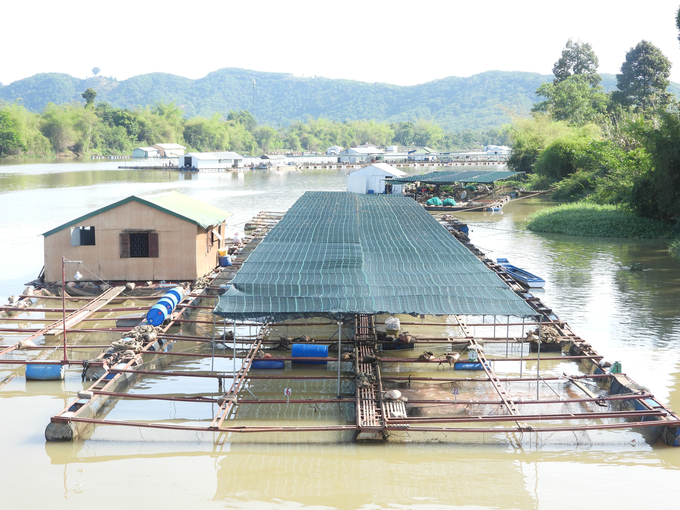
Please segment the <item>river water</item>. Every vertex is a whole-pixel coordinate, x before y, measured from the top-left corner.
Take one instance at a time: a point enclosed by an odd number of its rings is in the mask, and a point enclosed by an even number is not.
[[[64,382],[25,382],[23,369],[0,367],[0,410],[4,421],[0,438],[2,508],[101,508],[152,505],[162,508],[261,508],[270,509],[363,508],[567,509],[588,505],[637,508],[663,504],[672,508],[680,498],[680,449],[648,444],[635,432],[609,433],[562,444],[550,442],[448,444],[215,444],[191,437],[176,441],[154,441],[151,434],[130,428],[125,436],[94,435],[92,440],[70,444],[45,443],[43,434],[50,417],[60,411],[83,386],[77,371],[69,372]],[[534,234],[524,230],[526,215],[549,204],[545,199],[531,199],[507,204],[503,213],[469,213],[458,216],[471,226],[471,240],[492,258],[503,257],[547,279],[546,288],[536,294],[607,359],[621,361],[625,373],[651,390],[659,400],[680,412],[680,261],[669,256],[664,242],[584,238]],[[146,195],[175,190],[234,213],[229,222],[235,231],[260,210],[286,211],[305,190],[346,190],[345,171],[326,170],[183,174],[170,171],[118,169],[118,162],[28,162],[20,164],[0,163],[0,302],[22,290],[25,283],[35,278],[43,264],[42,233],[69,220],[133,194]],[[172,418],[178,411],[174,403],[164,403],[159,415]],[[8,334],[3,343],[15,342]]]

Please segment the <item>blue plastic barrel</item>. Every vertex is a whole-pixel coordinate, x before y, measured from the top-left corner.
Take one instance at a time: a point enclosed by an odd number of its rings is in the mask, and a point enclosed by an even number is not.
[[[459,363],[455,363],[454,365],[454,369],[457,370],[483,370],[482,364],[478,362],[463,362]]]
[[[165,296],[160,299],[157,303],[157,305],[162,305],[166,308],[168,313],[172,313],[172,312],[177,304],[177,300],[176,296],[172,295],[168,296]]]
[[[38,364],[27,364],[25,375],[27,380],[60,380],[64,379],[64,366],[59,364],[48,364],[44,365]]]
[[[168,314],[167,308],[164,306],[159,304],[155,304],[147,313],[146,318],[148,323],[153,326],[158,326],[162,324],[167,318]]]
[[[284,361],[280,360],[263,359],[261,360],[253,360],[251,367],[253,369],[284,369],[285,366]]]
[[[222,267],[231,266],[232,264],[231,259],[229,256],[225,256],[223,257],[219,257],[219,265]]]
[[[328,345],[306,344],[293,344],[291,352],[291,357],[328,357]],[[295,363],[326,364],[326,361],[312,361],[300,360]]]
[[[164,297],[168,295],[174,295],[177,299],[177,303],[181,302],[184,296],[184,290],[181,286],[177,286],[167,292]]]

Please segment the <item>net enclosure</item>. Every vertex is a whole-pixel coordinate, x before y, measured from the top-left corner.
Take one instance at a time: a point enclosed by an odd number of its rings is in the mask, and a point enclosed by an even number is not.
[[[525,172],[495,171],[481,171],[477,169],[476,170],[458,171],[439,171],[416,175],[392,179],[391,182],[396,183],[410,183],[419,182],[423,184],[446,185],[457,183],[471,183],[490,184],[500,180],[505,180]]]
[[[534,316],[535,312],[491,271],[415,201],[402,195],[365,195],[346,192],[307,192],[297,201],[248,258],[232,281],[232,286],[220,298],[213,312],[222,317],[238,320],[282,320],[318,316],[338,319],[354,317],[358,313],[376,314],[445,315],[503,315],[521,317]]]

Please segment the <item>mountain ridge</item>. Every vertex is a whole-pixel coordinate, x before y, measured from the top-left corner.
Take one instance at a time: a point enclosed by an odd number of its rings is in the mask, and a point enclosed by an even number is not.
[[[541,83],[552,80],[553,75],[516,71],[487,71],[468,77],[446,77],[422,84],[405,86],[318,77],[300,77],[287,73],[272,73],[234,68],[222,68],[197,79],[191,79],[168,73],[151,73],[135,76],[122,81],[102,76],[79,79],[63,73],[41,73],[0,87],[0,99],[9,102],[20,100],[28,110],[40,111],[49,103],[85,102],[80,94],[89,87],[97,91],[96,101],[106,101],[117,107],[134,109],[156,103],[174,101],[183,111],[186,117],[226,114],[231,110],[250,110],[260,123],[285,126],[296,120],[321,116],[330,120],[414,121],[420,118],[436,122],[451,131],[466,129],[489,129],[509,122],[513,115],[527,115],[534,103],[541,99],[534,94]],[[603,74],[603,87],[607,92],[616,88],[615,75]],[[672,83],[668,90],[680,96],[680,85]],[[253,80],[255,80],[255,94],[253,99]]]

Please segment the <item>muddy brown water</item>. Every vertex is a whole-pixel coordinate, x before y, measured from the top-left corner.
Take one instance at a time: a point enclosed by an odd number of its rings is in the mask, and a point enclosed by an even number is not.
[[[163,508],[363,508],[568,509],[591,503],[624,508],[676,505],[680,494],[680,449],[648,444],[634,431],[524,437],[505,434],[472,434],[464,438],[403,436],[401,443],[362,445],[349,443],[343,433],[269,438],[207,437],[198,433],[175,435],[146,430],[99,427],[88,441],[65,444],[46,443],[43,434],[50,417],[60,411],[83,386],[79,370],[69,370],[63,382],[26,382],[22,370],[0,364],[1,464],[2,508],[80,508],[152,505]],[[530,234],[522,228],[529,213],[550,204],[541,198],[507,204],[503,213],[472,213],[457,215],[470,224],[472,241],[492,258],[502,257],[548,280],[545,289],[535,293],[609,360],[622,362],[624,371],[676,411],[680,408],[680,260],[669,257],[663,242]],[[129,195],[178,191],[235,213],[229,221],[235,230],[260,210],[285,210],[306,190],[344,190],[347,182],[343,171],[330,170],[253,172],[218,174],[180,174],[169,171],[120,170],[117,163],[63,162],[32,162],[0,165],[0,239],[0,301],[20,292],[42,267],[42,232]],[[351,405],[285,406],[274,404],[247,406],[241,418],[250,423],[334,423],[352,421]],[[214,406],[159,402],[118,401],[110,410],[108,418],[198,422],[213,414]],[[214,383],[148,377],[135,386],[135,392],[218,394]],[[298,397],[334,393],[336,381],[290,383]],[[282,396],[280,384],[263,380],[255,392],[274,399]],[[541,373],[553,375],[571,369],[567,363],[542,362]],[[424,335],[455,334],[455,328],[420,326]],[[441,387],[424,385],[421,389],[434,398],[447,394]],[[502,374],[516,374],[520,364],[501,367],[495,367]],[[206,368],[205,361],[183,363],[183,369]],[[443,375],[441,367],[420,367],[419,372]],[[3,345],[15,342],[15,336],[1,333]],[[219,370],[229,370],[228,360],[215,360]],[[307,367],[306,373],[330,373],[320,367]],[[535,373],[535,363],[525,363],[523,370]],[[531,392],[536,390],[511,386],[511,392]],[[385,370],[401,376],[399,364]],[[502,337],[505,327],[497,324],[495,334]],[[73,354],[87,358],[87,351]]]

